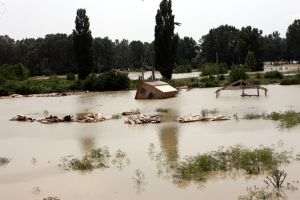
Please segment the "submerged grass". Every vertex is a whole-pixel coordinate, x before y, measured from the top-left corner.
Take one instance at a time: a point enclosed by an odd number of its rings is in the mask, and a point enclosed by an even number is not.
[[[70,159],[67,157],[63,158],[63,164],[61,165],[64,169],[68,170],[81,171],[91,171],[95,169],[99,169],[110,168],[112,165],[118,167],[116,168],[121,169],[125,166],[129,164],[129,160],[127,157],[126,153],[119,150],[118,150],[113,157],[110,152],[107,148],[103,148],[93,149],[88,152],[82,159],[74,158]]]
[[[300,124],[300,114],[299,112],[291,111],[287,111],[282,113],[278,112],[273,112],[270,114],[260,114],[254,113],[246,114],[244,117],[244,119],[249,120],[261,119],[277,121],[280,123],[280,127],[285,128],[292,128]]]
[[[180,180],[193,181],[205,181],[211,174],[219,172],[225,172],[235,170],[243,171],[249,175],[257,175],[262,173],[269,172],[277,168],[282,164],[289,163],[290,156],[288,152],[277,153],[271,148],[265,147],[261,147],[253,150],[240,146],[234,146],[226,150],[222,149],[193,157],[187,159],[178,164],[178,166],[176,170],[175,177]]]

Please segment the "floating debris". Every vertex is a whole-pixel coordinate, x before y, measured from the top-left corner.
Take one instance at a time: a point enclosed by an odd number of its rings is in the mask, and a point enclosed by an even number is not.
[[[50,116],[40,120],[37,121],[44,124],[62,123],[70,122],[74,122],[73,117],[70,115],[65,116],[62,118],[57,117],[59,116],[54,116],[50,115]]]
[[[0,157],[0,167],[8,164],[10,161],[8,158]]]
[[[93,123],[102,122],[106,120],[113,118],[111,117],[106,117],[103,115],[99,113],[80,113],[82,114],[78,114],[77,117],[76,122],[83,123]]]
[[[134,125],[141,124],[152,124],[161,123],[161,117],[158,115],[148,115],[141,114],[137,115],[133,115],[128,117],[125,121],[126,124]]]
[[[19,115],[17,115],[17,116],[9,120],[11,121],[26,122],[32,122],[36,121],[36,120],[30,117]]]
[[[48,198],[43,198],[43,200],[61,200],[57,197],[46,197]]]
[[[178,120],[179,123],[187,123],[198,122],[202,122],[219,121],[224,121],[231,120],[231,118],[229,117],[223,116],[209,117],[205,117],[198,115],[194,115],[196,116],[179,117]]]
[[[123,112],[122,115],[125,116],[137,115],[141,114],[139,110],[134,110],[136,111]]]

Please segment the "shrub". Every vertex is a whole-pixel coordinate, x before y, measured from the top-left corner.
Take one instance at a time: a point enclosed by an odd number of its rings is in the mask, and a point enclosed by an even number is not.
[[[191,66],[187,65],[179,65],[181,66],[177,66],[174,70],[174,73],[188,73],[192,72],[192,70]]]
[[[232,69],[229,75],[230,82],[234,82],[240,80],[245,80],[249,78],[249,77],[246,72],[244,68],[242,67],[236,67]]]
[[[124,73],[111,71],[112,72],[108,72],[101,74],[98,77],[96,74],[92,74],[87,77],[82,83],[81,89],[92,91],[112,91],[125,90],[129,89],[130,85],[130,81],[127,74]]]
[[[213,87],[218,87],[219,85],[219,83],[218,78],[217,80],[214,76],[211,76],[207,77],[200,79],[200,87],[206,88]]]
[[[281,72],[277,71],[273,71],[269,72],[266,72],[264,76],[265,78],[270,79],[283,79],[284,77],[284,76]]]
[[[29,76],[29,70],[21,64],[18,64],[14,65],[2,65],[0,68],[0,76],[5,79],[8,80],[26,80]]]
[[[66,76],[67,81],[68,80],[72,80],[73,82],[76,78],[76,77],[74,73],[68,73]]]
[[[228,72],[228,68],[226,64],[221,64],[209,63],[204,65],[201,71],[202,71],[202,76],[217,75],[222,74],[226,74]]]

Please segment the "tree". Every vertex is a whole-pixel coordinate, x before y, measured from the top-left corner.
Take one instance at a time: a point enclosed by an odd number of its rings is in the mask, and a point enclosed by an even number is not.
[[[75,58],[77,62],[78,70],[78,75],[79,79],[84,79],[92,72],[93,68],[93,64],[92,45],[93,40],[92,35],[90,29],[90,25],[88,16],[86,14],[86,10],[84,9],[78,9],[76,18],[75,22],[76,26],[75,30],[73,30],[73,38],[74,46]]]
[[[179,39],[178,42],[177,50],[176,63],[178,65],[189,65],[192,63],[192,59],[196,57],[197,44],[195,40],[193,38],[189,37],[184,37],[183,39]]]
[[[287,46],[290,60],[300,60],[300,20],[295,20],[292,25],[291,24],[288,28],[286,38],[287,36]]]
[[[157,12],[156,18],[155,35],[154,47],[155,51],[155,66],[160,72],[164,78],[170,80],[172,77],[172,73],[174,68],[176,56],[178,36],[174,34],[175,26],[175,20],[174,22],[175,17],[172,13],[172,0],[161,0],[160,7]]]
[[[256,58],[254,52],[250,51],[249,51],[246,57],[245,62],[245,66],[253,71],[255,70],[255,67],[257,64]]]
[[[132,41],[129,46],[130,48],[130,59],[131,63],[134,68],[142,68],[144,65],[144,56],[145,52],[144,45],[141,41]]]
[[[95,65],[97,66],[97,70],[100,72],[104,72],[109,71],[113,68],[114,62],[114,43],[107,37],[103,38],[95,38],[94,40],[93,47],[95,58]]]

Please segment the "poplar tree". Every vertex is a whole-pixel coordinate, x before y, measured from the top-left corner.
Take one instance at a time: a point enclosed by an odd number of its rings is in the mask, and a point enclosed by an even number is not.
[[[76,18],[75,23],[76,27],[73,31],[73,45],[78,71],[78,78],[82,80],[83,79],[84,79],[92,72],[93,68],[93,63],[92,46],[93,40],[92,35],[90,29],[90,25],[88,16],[86,14],[86,10],[84,9],[78,9]]]

